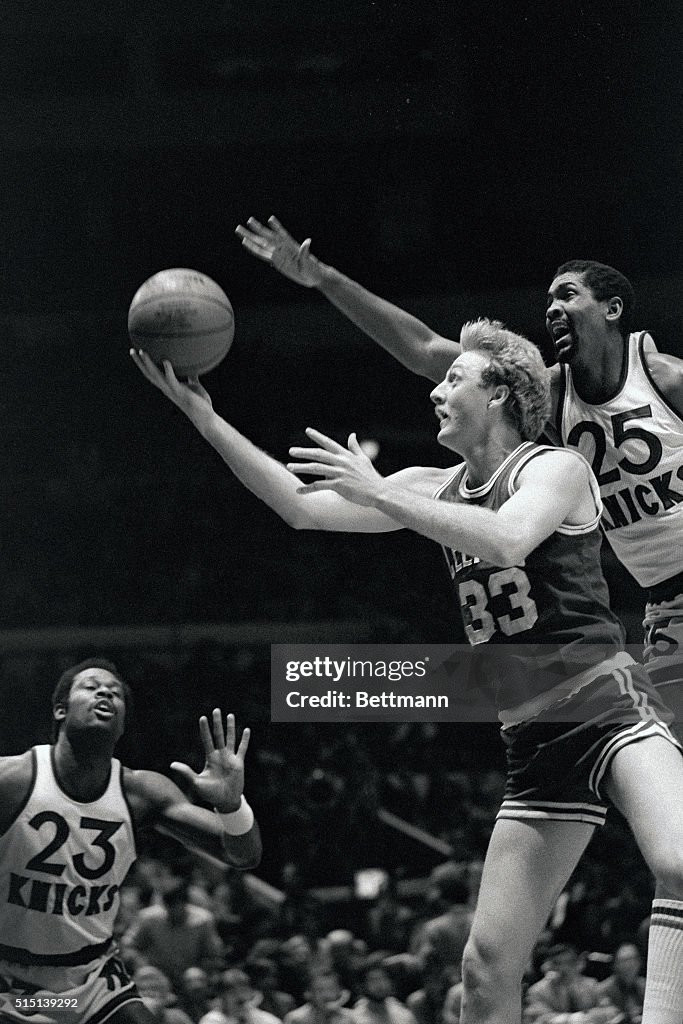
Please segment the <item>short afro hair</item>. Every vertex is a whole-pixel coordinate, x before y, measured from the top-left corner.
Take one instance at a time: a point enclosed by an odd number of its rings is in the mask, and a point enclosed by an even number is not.
[[[605,301],[616,296],[622,299],[623,308],[619,323],[620,332],[626,340],[632,329],[633,317],[635,306],[635,297],[634,290],[630,282],[624,275],[614,268],[600,262],[589,260],[571,260],[558,267],[554,276],[556,278],[565,273],[575,273],[581,275],[584,282],[598,301]]]
[[[52,705],[53,713],[57,706],[67,705],[72,685],[76,677],[82,672],[90,668],[101,668],[111,673],[118,681],[123,689],[126,712],[128,712],[131,701],[131,694],[130,687],[122,678],[115,664],[108,659],[96,657],[88,658],[65,670],[60,677],[52,695]],[[53,722],[53,741],[57,738],[61,725],[55,718]]]

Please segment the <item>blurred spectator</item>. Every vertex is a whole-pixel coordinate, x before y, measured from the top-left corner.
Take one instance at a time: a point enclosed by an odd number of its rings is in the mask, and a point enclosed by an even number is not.
[[[142,966],[134,973],[134,980],[144,1004],[160,1024],[193,1024],[185,1012],[170,1004],[173,1000],[170,983],[165,974],[157,968],[152,966]]]
[[[188,1015],[195,1024],[212,1008],[212,994],[207,973],[202,968],[193,966],[186,969],[183,973],[177,990],[178,1002],[179,1007]]]
[[[279,1018],[259,1008],[260,995],[253,989],[246,973],[235,968],[224,971],[220,974],[217,981],[218,1006],[210,1011],[200,1019],[200,1024],[280,1024]]]
[[[423,978],[421,962],[413,953],[399,953],[386,956],[382,961],[392,983],[393,992],[400,1001],[406,1002],[408,996],[421,988]]]
[[[309,987],[314,956],[313,948],[308,938],[301,934],[294,934],[281,943],[279,957],[279,972],[282,985],[285,991],[291,994],[299,1007],[305,1000],[305,994]]]
[[[544,977],[528,989],[525,1000],[524,1017],[525,1024],[567,1024],[567,1015],[571,1013],[571,1024],[609,1024],[620,1017],[618,1010],[599,994],[598,981],[583,974],[583,959],[570,944],[558,944],[550,948],[544,966]]]
[[[435,916],[423,923],[411,938],[411,949],[422,962],[427,956],[439,959],[444,969],[455,967],[459,971],[466,942],[470,931],[473,913],[470,903],[470,888],[471,876],[468,863],[447,862],[432,870],[427,898],[430,905],[436,912]]]
[[[349,991],[352,997],[357,998],[359,991],[360,975],[368,953],[367,946],[363,940],[359,939],[348,929],[337,928],[329,932],[321,942],[321,949],[326,956],[332,970],[336,973],[343,988]]]
[[[259,993],[262,998],[259,1004],[260,1008],[282,1019],[296,1006],[294,997],[280,989],[278,969],[275,961],[267,958],[259,958],[249,957],[245,964],[245,971],[248,975],[253,986]]]
[[[447,994],[460,975],[459,968],[454,964],[450,967],[444,967],[440,957],[433,952],[428,952],[422,962],[422,987],[409,995],[405,1003],[418,1024],[442,1024],[444,1006]]]
[[[443,1024],[459,1024],[460,1020],[462,1003],[463,985],[461,981],[450,987],[445,997],[442,1014],[442,1018]]]
[[[298,932],[312,942],[320,935],[320,909],[317,902],[306,889],[300,867],[296,863],[289,861],[283,865],[281,876],[281,887],[286,896],[280,906],[278,916],[278,933],[284,937]]]
[[[113,930],[114,939],[119,942],[137,918],[142,904],[140,886],[126,882],[121,888],[119,894],[119,907]]]
[[[311,976],[310,985],[306,993],[306,1003],[287,1014],[284,1024],[355,1024],[354,1014],[344,1006],[349,997],[348,991],[342,989],[338,977],[332,970],[314,971]]]
[[[617,948],[614,957],[612,975],[598,984],[600,995],[624,1013],[624,1024],[641,1024],[645,986],[645,980],[640,976],[641,962],[640,954],[636,945],[632,943],[625,943]]]
[[[139,965],[150,964],[157,967],[167,975],[174,987],[180,987],[183,973],[190,967],[199,966],[210,972],[221,965],[222,944],[215,927],[214,917],[210,911],[187,902],[187,879],[175,876],[172,886],[164,887],[161,906],[154,905],[142,909],[121,942],[126,950],[134,952]]]
[[[383,883],[373,905],[368,910],[368,922],[367,926],[368,936],[372,948],[400,952],[406,950],[411,929],[415,919],[414,913],[398,899],[396,879],[390,876]]]
[[[394,996],[390,977],[379,955],[377,955],[368,959],[363,973],[362,984],[363,995],[354,1006],[353,1013],[356,1024],[416,1024],[414,1016],[406,1006]]]
[[[236,871],[230,873],[227,879],[219,883],[213,891],[211,908],[216,920],[217,930],[227,948],[235,950],[236,959],[246,953],[246,944],[262,936],[271,936],[275,933],[278,914],[248,883],[244,873]]]

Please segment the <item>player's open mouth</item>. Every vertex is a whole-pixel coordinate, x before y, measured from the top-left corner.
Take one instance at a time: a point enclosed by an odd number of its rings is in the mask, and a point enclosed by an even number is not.
[[[94,708],[95,712],[106,717],[113,717],[115,713],[114,707],[108,702],[101,701],[96,704]]]
[[[564,344],[570,344],[572,340],[570,329],[567,323],[563,321],[558,321],[550,324],[550,333],[556,348]]]

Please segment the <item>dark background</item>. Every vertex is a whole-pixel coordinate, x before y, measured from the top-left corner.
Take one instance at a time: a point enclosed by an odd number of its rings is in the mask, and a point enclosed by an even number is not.
[[[142,762],[160,764],[205,697],[226,697],[277,748],[267,710],[267,644],[272,640],[448,642],[460,636],[438,549],[413,535],[361,538],[294,534],[237,484],[181,415],[139,376],[127,357],[126,313],[133,294],[145,278],[163,267],[190,266],[215,277],[233,301],[237,327],[233,350],[206,382],[217,407],[254,441],[282,459],[310,424],[343,438],[350,429],[380,442],[379,470],[445,460],[435,441],[428,385],[399,367],[314,294],[294,286],[242,251],[233,233],[238,222],[275,213],[297,238],[312,236],[314,253],[449,335],[472,315],[499,316],[544,346],[543,301],[556,264],[570,258],[594,258],[614,264],[634,280],[639,296],[638,327],[652,329],[660,349],[681,355],[683,122],[681,117],[683,12],[677,2],[613,4],[416,0],[277,0],[101,3],[4,0],[0,38],[0,325],[2,329],[0,492],[0,684],[4,692],[3,748],[23,749],[48,722],[42,709],[61,667],[94,650],[118,656],[143,693],[143,728],[164,718],[165,743],[136,750]],[[641,594],[608,557],[614,602],[636,638]],[[210,649],[186,624],[210,622],[224,631]],[[161,640],[144,631],[169,626]]]

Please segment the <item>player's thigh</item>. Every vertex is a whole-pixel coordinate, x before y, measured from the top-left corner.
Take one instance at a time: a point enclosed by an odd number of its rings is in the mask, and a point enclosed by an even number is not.
[[[521,976],[539,934],[545,925],[554,905],[591,838],[595,826],[584,822],[552,820],[517,820],[506,818],[496,822],[486,855],[481,884],[470,939],[469,952]]]
[[[651,869],[657,877],[683,869],[683,757],[680,750],[671,742],[662,736],[652,736],[625,746],[614,755],[610,765],[606,786],[609,797],[627,819],[642,853]]]

